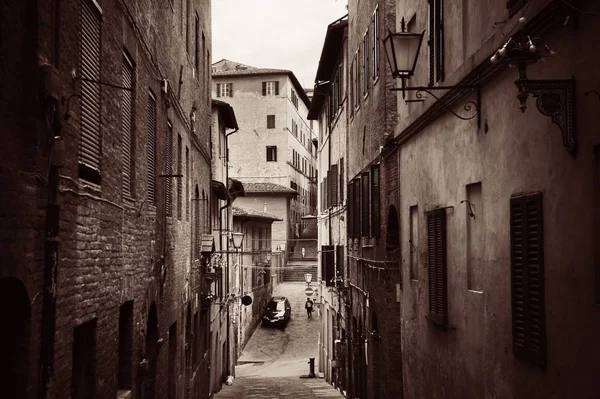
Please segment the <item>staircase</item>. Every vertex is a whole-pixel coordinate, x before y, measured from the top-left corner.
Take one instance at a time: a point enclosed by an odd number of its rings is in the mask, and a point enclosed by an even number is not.
[[[290,259],[287,264],[284,268],[283,273],[283,282],[305,282],[304,274],[311,273],[312,275],[312,282],[317,282],[317,261],[314,259],[306,259],[302,260],[294,259]]]

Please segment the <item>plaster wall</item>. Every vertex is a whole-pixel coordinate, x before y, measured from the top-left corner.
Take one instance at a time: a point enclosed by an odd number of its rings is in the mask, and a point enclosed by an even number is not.
[[[274,249],[279,246],[283,249],[287,249],[289,235],[288,224],[289,220],[290,202],[289,197],[285,196],[272,196],[268,195],[260,195],[252,196],[248,195],[237,199],[235,205],[243,208],[256,210],[261,212],[265,211],[265,203],[267,213],[280,217],[283,221],[273,221],[271,229],[272,233],[271,247]]]
[[[600,319],[594,297],[594,251],[597,234],[592,217],[579,218],[573,213],[594,215],[594,147],[600,142],[600,135],[593,128],[599,103],[584,95],[585,88],[597,86],[598,80],[594,65],[596,57],[590,37],[598,35],[598,26],[589,15],[580,15],[578,30],[565,26],[543,39],[552,48],[562,48],[561,55],[528,67],[528,76],[533,79],[577,79],[576,103],[579,149],[576,158],[569,155],[563,146],[559,128],[537,110],[532,97],[525,113],[519,112],[514,83],[516,71],[506,68],[482,88],[482,129],[478,131],[474,121],[463,122],[446,113],[399,148],[399,209],[402,234],[402,344],[405,396],[458,398],[471,397],[594,397],[599,390],[598,381],[594,374],[595,355],[600,349],[594,337],[600,329]],[[545,305],[548,365],[544,371],[512,354],[512,340],[509,207],[511,196],[538,191],[543,193]],[[435,327],[428,319],[427,243],[424,211],[446,206],[453,207],[447,210],[448,302],[449,328],[444,331]],[[461,201],[467,197],[466,184],[482,182],[481,206],[475,208],[475,223],[481,223],[481,258],[474,264],[482,274],[481,290],[469,290],[467,252],[469,248],[467,233],[468,213]],[[410,279],[409,206],[418,207],[418,272],[414,279]],[[449,28],[448,36],[459,35],[461,25]],[[498,19],[507,12],[503,7],[493,18]],[[467,48],[488,45],[467,42]],[[450,55],[450,72],[455,61]],[[498,8],[490,4],[490,11]]]

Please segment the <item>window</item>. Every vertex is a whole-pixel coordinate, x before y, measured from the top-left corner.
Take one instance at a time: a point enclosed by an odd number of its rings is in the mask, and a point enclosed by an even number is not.
[[[444,45],[443,22],[443,0],[429,0],[429,39],[428,43],[429,47],[430,62],[429,71],[430,75],[429,84],[431,85],[444,80]]]
[[[361,188],[362,192],[361,199],[361,236],[365,237],[370,236],[370,213],[369,200],[370,196],[369,175],[368,173],[363,173],[361,180]]]
[[[184,202],[185,200],[186,216],[184,220],[189,221],[190,209],[190,199],[189,201],[190,195],[189,187],[190,177],[189,149],[186,145],[185,150],[185,177],[184,175],[186,186],[185,195]]]
[[[344,253],[344,246],[342,245],[337,245],[336,248],[336,277],[341,277],[343,280],[345,276],[344,263],[345,258]],[[343,284],[336,284],[337,285],[339,286]]]
[[[273,162],[277,161],[277,147],[275,146],[267,146],[266,149],[266,157],[268,162]]]
[[[217,97],[233,97],[232,83],[218,83],[217,86]]]
[[[381,223],[380,214],[381,211],[380,206],[380,165],[374,165],[371,169],[371,237],[380,237],[380,227]]]
[[[275,95],[275,96],[279,95],[279,82],[277,81],[269,81],[265,82],[262,82],[262,95],[265,96],[271,96]]]
[[[118,353],[118,390],[131,390],[133,377],[132,365],[133,357],[133,301],[127,301],[120,307],[119,318]]]
[[[379,75],[379,9],[377,5],[374,13],[372,27],[373,27],[372,32],[372,75],[374,81]]]
[[[76,399],[86,399],[95,397],[96,389],[96,319],[94,319],[74,328],[73,335],[73,342],[72,346],[73,350],[72,363],[71,392],[71,398]]]
[[[155,191],[156,169],[156,111],[156,96],[150,91],[148,96],[147,123],[147,201],[151,204],[155,204]]]
[[[134,161],[135,157],[133,151],[133,140],[132,138],[134,130],[132,129],[133,111],[132,100],[134,96],[133,92],[129,90],[121,90],[121,101],[122,119],[121,123],[122,137],[122,175],[123,179],[122,184],[122,192],[124,197],[131,198],[133,191],[133,180]],[[133,64],[127,54],[124,54],[122,65],[122,86],[133,88],[133,72],[134,74]]]
[[[544,262],[543,223],[543,214],[542,193],[538,193],[531,195],[511,198],[510,205],[511,268],[512,326],[513,354],[530,361],[540,367],[545,368],[546,362],[545,305]]]
[[[321,278],[325,283],[326,286],[334,286],[335,270],[334,258],[335,250],[333,245],[321,245],[321,257],[322,263],[321,267],[322,273]]]
[[[292,88],[291,93],[291,100],[296,109],[298,109],[298,98],[296,94]]]
[[[527,2],[529,0],[508,0],[507,3],[507,7],[509,11],[509,17],[511,17],[517,13]]]
[[[101,125],[100,121],[101,115],[101,86],[95,82],[81,81],[81,127],[79,151],[79,176],[83,179],[98,184],[100,183],[101,137]],[[80,57],[81,73],[83,78],[95,81],[100,81],[101,61],[101,12],[92,0],[86,0],[81,2],[80,24],[81,28],[80,41]]]
[[[444,208],[440,209],[436,209],[427,213],[428,253],[429,291],[429,308],[430,318],[433,323],[440,325],[447,325],[447,278],[446,255],[446,212]]]
[[[165,177],[166,205],[166,210],[167,216],[172,216],[172,177],[170,177],[172,174],[172,167],[173,157],[172,152],[173,148],[173,128],[171,122],[167,122],[167,126],[165,139],[166,143],[166,173],[169,177]]]
[[[335,164],[331,166],[331,200],[331,206],[336,206],[338,203],[338,183],[339,179],[338,172],[338,166],[339,165]]]
[[[267,129],[274,129],[275,127],[275,115],[267,115]]]
[[[418,211],[418,205],[414,205],[409,207],[409,250],[410,254],[409,265],[409,276],[411,280],[418,280],[419,276],[418,257],[419,240]]]
[[[183,157],[182,152],[183,147],[182,144],[182,137],[178,134],[177,155],[177,174],[179,175],[176,180],[177,184],[177,217],[180,221],[182,217],[182,210],[183,206],[182,197],[182,185],[183,181],[182,172],[182,161]]]
[[[355,92],[356,94],[356,98],[355,100],[357,109],[360,105],[360,99],[362,91],[361,71],[363,71],[362,58],[362,51],[360,45],[355,55],[356,63],[356,76],[355,74],[356,86]]]
[[[465,210],[466,226],[467,262],[466,266],[467,276],[467,289],[481,292],[483,289],[483,270],[484,266],[483,261],[486,251],[484,239],[484,229],[485,223],[482,196],[482,184],[478,182],[466,186],[466,202]]]

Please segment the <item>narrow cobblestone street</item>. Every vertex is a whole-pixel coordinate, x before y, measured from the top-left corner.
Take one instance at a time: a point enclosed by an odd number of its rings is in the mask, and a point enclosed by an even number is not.
[[[279,398],[284,397],[297,398],[342,397],[341,393],[319,378],[299,378],[309,372],[309,358],[315,358],[315,370],[318,370],[318,340],[320,321],[319,311],[315,311],[309,320],[304,309],[305,294],[304,296],[305,283],[283,283],[274,288],[274,296],[287,296],[292,306],[292,315],[290,321],[285,329],[259,326],[247,344],[239,360],[239,364],[236,368],[236,378],[231,386],[224,385],[222,390],[213,397],[218,398]]]

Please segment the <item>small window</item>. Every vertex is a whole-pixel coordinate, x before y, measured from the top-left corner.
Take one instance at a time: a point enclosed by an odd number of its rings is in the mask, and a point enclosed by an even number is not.
[[[217,89],[216,91],[217,97],[233,97],[232,84],[233,83],[221,83],[217,84]]]
[[[267,115],[267,129],[274,129],[275,127],[275,115]]]
[[[267,146],[266,149],[266,157],[268,162],[276,162],[277,160],[277,147],[275,146]]]
[[[279,82],[277,81],[268,81],[262,83],[262,95],[265,96],[274,96],[279,95]]]
[[[334,256],[335,252],[335,247],[332,245],[321,245],[321,269],[322,273],[321,277],[324,282],[326,286],[334,286],[335,272]]]
[[[429,0],[429,39],[428,43],[429,47],[429,58],[430,62],[429,69],[429,86],[444,80],[444,34],[443,21],[444,17],[443,12],[443,0]]]

